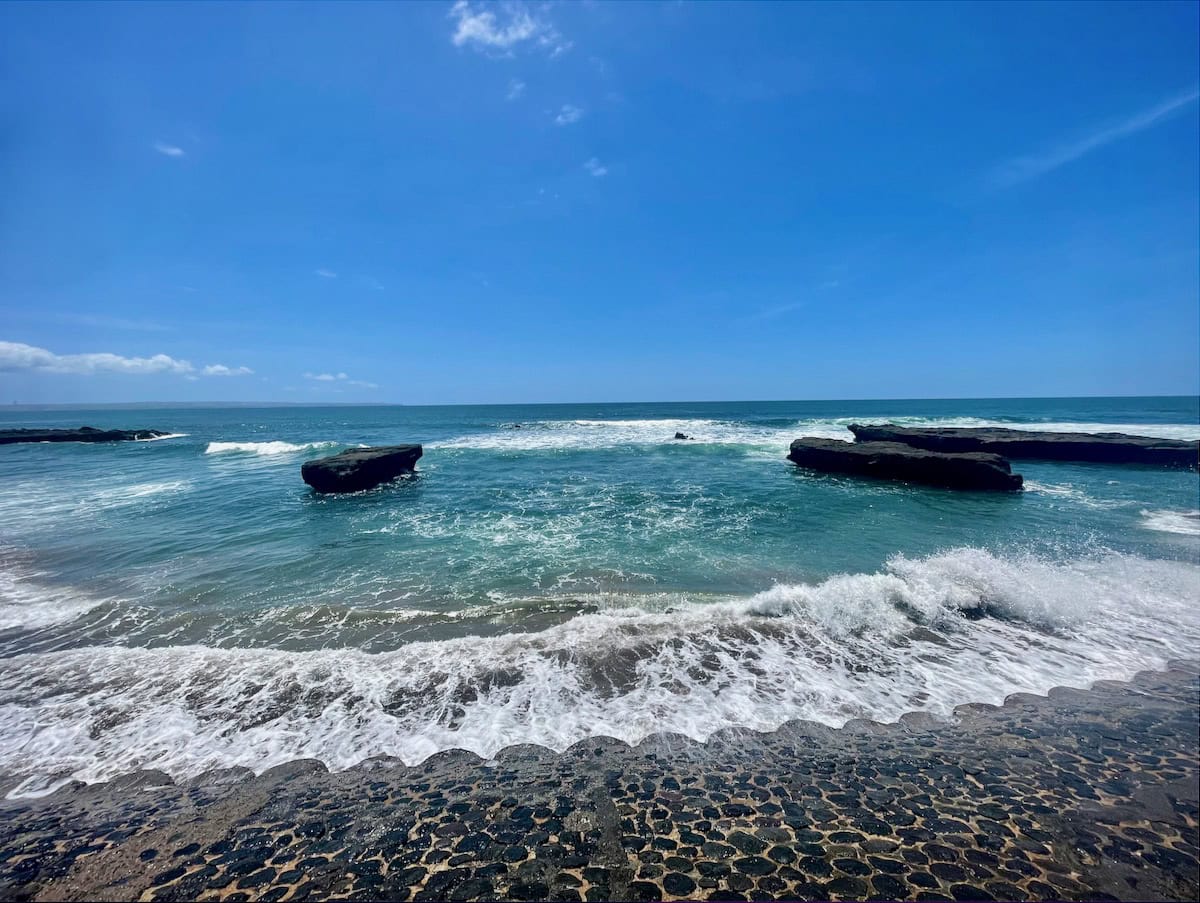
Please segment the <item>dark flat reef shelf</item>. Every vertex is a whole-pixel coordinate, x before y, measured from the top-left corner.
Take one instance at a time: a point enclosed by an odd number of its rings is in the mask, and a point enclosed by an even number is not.
[[[1143,673],[1129,683],[1101,683],[1086,691],[1054,690],[1046,697],[1013,695],[1003,707],[966,706],[948,724],[915,714],[890,725],[854,721],[840,730],[794,721],[771,733],[722,732],[704,744],[660,734],[633,748],[611,739],[588,739],[559,754],[534,746],[511,747],[487,762],[463,751],[442,753],[413,768],[383,757],[331,775],[318,761],[296,761],[255,777],[242,768],[212,773],[178,784],[159,772],[140,772],[103,784],[69,786],[41,799],[0,801],[0,898],[19,900],[213,900],[386,899],[393,900],[918,899],[1195,900],[1198,892],[1198,671],[1179,662],[1170,671]]]
[[[951,453],[992,453],[1011,459],[1024,459],[1118,464],[1141,464],[1196,469],[1200,458],[1200,442],[1135,436],[1118,433],[1087,433],[1031,431],[1002,428],[905,428],[893,424],[871,425],[852,424],[848,427],[858,442],[897,442],[932,452]]]
[[[0,429],[0,445],[26,443],[65,442],[105,443],[109,442],[146,440],[169,435],[165,432],[149,429],[135,430],[103,429],[84,426],[76,429]]]

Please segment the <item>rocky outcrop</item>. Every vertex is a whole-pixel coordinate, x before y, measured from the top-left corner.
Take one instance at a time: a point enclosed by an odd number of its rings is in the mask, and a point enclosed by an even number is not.
[[[1200,442],[1133,436],[1117,433],[1073,433],[1029,431],[1000,428],[907,428],[891,424],[875,425],[851,424],[849,428],[860,442],[899,442],[914,448],[947,453],[987,452],[1011,458],[1104,463],[1136,463],[1196,469],[1200,451]]]
[[[986,453],[949,453],[929,451],[894,442],[854,442],[815,438],[801,438],[792,442],[788,458],[797,465],[819,471],[904,481],[957,489],[994,490],[1020,490],[1024,479],[1018,474],[1013,474],[1009,463],[998,455]]]
[[[688,436],[682,432],[677,431],[674,436],[674,440],[691,440],[693,437]]]
[[[352,449],[333,456],[306,462],[301,466],[301,474],[304,481],[319,493],[343,493],[360,491],[372,488],[414,470],[416,462],[424,453],[420,444],[404,445]]]
[[[64,442],[83,442],[94,443],[143,440],[158,438],[169,434],[165,432],[156,430],[124,430],[114,429],[104,430],[86,426],[75,429],[14,429],[0,430],[0,445],[23,443]]]

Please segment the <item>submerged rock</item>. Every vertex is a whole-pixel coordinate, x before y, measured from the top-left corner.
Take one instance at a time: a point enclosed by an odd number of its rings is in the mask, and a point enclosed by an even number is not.
[[[366,490],[387,482],[403,474],[412,472],[416,462],[424,453],[420,444],[404,445],[353,449],[328,457],[306,462],[301,466],[301,474],[304,481],[319,493],[342,493]]]
[[[894,442],[854,442],[815,438],[801,438],[792,442],[788,458],[798,465],[818,471],[914,482],[956,489],[1017,490],[1022,488],[1022,475],[1012,473],[1009,463],[998,455],[986,453],[946,453],[929,451]]]
[[[849,425],[858,441],[900,442],[911,447],[941,452],[988,452],[1014,458],[1105,463],[1137,463],[1196,469],[1200,451],[1200,442],[1133,436],[1117,433],[1073,433],[1030,431],[1001,428],[908,428],[891,424],[873,425]]]
[[[144,440],[162,437],[170,434],[156,430],[128,430],[112,429],[104,430],[87,426],[76,429],[12,429],[0,430],[0,445],[23,443],[60,442],[87,442],[91,443]]]

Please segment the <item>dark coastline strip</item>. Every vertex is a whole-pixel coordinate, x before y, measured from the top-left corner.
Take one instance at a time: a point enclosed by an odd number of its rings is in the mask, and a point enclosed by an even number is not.
[[[542,899],[576,900],[721,899],[1196,899],[1197,885],[1198,676],[1196,666],[1177,662],[1171,671],[1143,673],[1127,684],[1103,682],[1087,691],[1055,690],[1048,697],[1012,696],[1003,707],[963,706],[952,724],[909,715],[893,726],[854,721],[841,730],[793,722],[772,733],[723,732],[705,744],[661,734],[633,748],[606,738],[579,743],[560,755],[532,745],[508,748],[489,763],[463,751],[440,754],[413,768],[380,758],[332,775],[314,761],[293,762],[253,778],[245,769],[214,772],[176,785],[161,773],[141,772],[104,784],[70,786],[42,799],[0,801],[0,899],[43,900]]]
[[[50,443],[69,442],[100,443],[147,440],[167,436],[166,432],[150,429],[132,430],[109,429],[105,430],[84,426],[77,429],[28,429],[24,428],[0,430],[0,445],[27,443]]]

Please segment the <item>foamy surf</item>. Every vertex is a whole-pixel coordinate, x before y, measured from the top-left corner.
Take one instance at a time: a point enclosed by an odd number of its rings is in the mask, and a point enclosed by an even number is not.
[[[102,780],[135,768],[160,768],[179,778],[218,766],[245,765],[258,770],[298,757],[317,757],[336,770],[372,755],[389,754],[413,764],[440,750],[462,747],[488,757],[510,744],[529,742],[560,750],[588,736],[608,735],[633,743],[656,731],[676,731],[702,741],[721,728],[768,730],[797,717],[837,726],[856,716],[888,721],[915,709],[945,716],[961,702],[998,702],[1015,691],[1042,693],[1056,685],[1085,686],[1099,679],[1124,679],[1174,658],[1195,659],[1200,636],[1200,566],[1113,553],[1063,560],[962,548],[922,558],[894,556],[880,572],[837,576],[817,583],[779,585],[750,597],[709,604],[655,597],[644,606],[629,598],[539,632],[416,643],[383,654],[345,648],[298,652],[194,646],[144,649],[88,648],[22,655],[0,663],[0,771],[27,777],[12,795],[42,794],[68,779]]]
[[[38,578],[43,575],[36,573],[24,573],[18,570],[4,569],[0,571],[0,631],[18,629],[26,630],[37,629],[70,622],[104,602],[72,588],[53,587],[38,582]]]
[[[313,449],[333,447],[342,444],[337,442],[327,441],[322,441],[303,443],[292,443],[281,441],[251,442],[238,442],[222,441],[208,443],[205,454],[211,455],[237,453],[270,456],[293,454]]]
[[[1141,510],[1142,527],[1150,530],[1192,536],[1200,536],[1200,510],[1175,511],[1171,510]]]
[[[428,448],[503,450],[576,450],[633,445],[685,444],[673,438],[677,432],[689,436],[688,445],[740,445],[783,452],[793,439],[803,436],[853,441],[848,426],[852,423],[893,423],[907,427],[956,428],[994,427],[1042,432],[1091,433],[1116,433],[1155,438],[1200,439],[1200,425],[1179,424],[1019,421],[1004,421],[971,417],[848,417],[803,419],[783,424],[701,418],[589,419],[540,420],[497,424],[490,430],[429,443]]]

